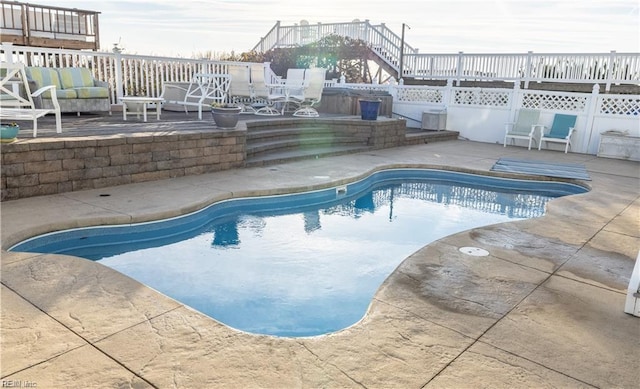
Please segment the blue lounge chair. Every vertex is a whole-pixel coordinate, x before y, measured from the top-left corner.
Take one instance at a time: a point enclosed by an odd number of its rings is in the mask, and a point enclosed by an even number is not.
[[[548,142],[565,143],[565,153],[567,153],[571,145],[571,137],[575,129],[575,125],[577,118],[575,115],[555,114],[551,128],[547,133],[544,127],[541,131],[542,132],[537,150],[540,150],[543,142]]]

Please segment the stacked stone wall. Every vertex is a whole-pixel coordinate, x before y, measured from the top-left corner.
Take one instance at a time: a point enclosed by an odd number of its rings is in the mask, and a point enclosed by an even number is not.
[[[87,189],[96,189],[105,187],[207,173],[244,166],[246,155],[246,131],[226,131],[222,132],[190,133],[170,135],[140,134],[130,136],[81,138],[21,140],[1,146],[1,175],[0,182],[3,201],[29,197],[54,194]]]

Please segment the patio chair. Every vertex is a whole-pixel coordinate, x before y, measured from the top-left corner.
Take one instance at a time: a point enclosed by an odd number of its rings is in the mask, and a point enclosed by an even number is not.
[[[163,91],[160,97],[164,98],[165,103],[183,105],[185,109],[185,113],[188,114],[188,106],[195,106],[198,110],[198,119],[202,121],[202,111],[203,107],[208,107],[214,102],[218,102],[222,103],[226,102],[231,80],[231,76],[226,74],[195,73],[189,83],[187,89],[179,85],[167,84],[163,85]],[[180,100],[172,100],[166,97],[168,89],[178,89],[181,95],[185,96]]]
[[[271,84],[267,84],[269,91],[267,98],[269,105],[260,109],[255,113],[258,115],[284,115],[285,111],[292,105],[297,108],[304,99],[303,90],[305,86],[304,73],[305,75],[305,69],[292,68],[287,70],[287,77],[281,83]],[[274,107],[279,104],[283,107],[279,110]]]
[[[304,99],[304,90],[308,85],[308,81],[306,77],[308,69],[300,69],[295,68],[287,70],[287,77],[284,81],[285,88],[286,94],[285,103],[285,107],[283,109],[287,108],[286,104],[290,103],[294,105],[299,106]]]
[[[257,102],[263,101],[265,105],[262,107],[256,110],[255,114],[262,116],[278,116],[282,113],[275,108],[274,103],[269,101],[270,89],[265,79],[265,68],[263,64],[252,64],[250,68],[252,88],[253,88],[254,98]]]
[[[0,81],[0,120],[5,121],[33,120],[33,137],[37,137],[37,123],[38,119],[48,114],[54,114],[56,122],[56,133],[62,133],[61,120],[61,110],[57,98],[55,85],[47,85],[31,93],[28,80],[26,76],[24,65],[20,63],[10,63],[2,62],[0,65],[0,76],[2,77]],[[36,108],[33,98],[41,95],[49,90],[53,108]],[[23,91],[24,95],[20,93]]]
[[[250,68],[246,65],[229,65],[228,73],[231,77],[229,95],[232,103],[236,104],[242,108],[241,114],[252,114],[256,111],[250,102],[254,101],[254,94],[250,76]]]
[[[326,69],[320,68],[314,68],[305,70],[305,82],[306,86],[303,90],[303,99],[300,104],[300,108],[293,113],[293,116],[300,117],[319,117],[319,114],[313,106],[319,103],[321,99],[326,75]]]
[[[506,123],[505,126],[504,147],[507,147],[507,140],[511,138],[511,143],[514,144],[516,139],[528,140],[528,150],[531,150],[532,142],[536,140],[536,128],[542,126],[537,122],[539,121],[540,111],[533,109],[520,109],[518,112],[516,122]]]
[[[555,114],[552,125],[548,133],[543,125],[541,128],[541,135],[538,150],[541,150],[542,142],[546,142],[565,143],[565,154],[571,146],[571,137],[574,132],[577,116],[573,115],[559,114]]]

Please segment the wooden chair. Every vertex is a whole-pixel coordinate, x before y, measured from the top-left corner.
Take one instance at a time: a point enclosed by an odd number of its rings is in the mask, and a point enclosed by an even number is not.
[[[20,63],[10,63],[2,62],[0,65],[0,73],[1,77],[0,84],[0,120],[5,121],[33,120],[33,137],[37,137],[37,120],[42,117],[48,114],[54,114],[56,119],[56,133],[62,133],[60,106],[57,99],[55,85],[48,85],[41,88],[32,93],[30,90],[29,83],[25,73],[24,65]],[[53,108],[36,108],[32,98],[37,97],[47,91],[50,91]],[[24,90],[24,95],[20,93]]]

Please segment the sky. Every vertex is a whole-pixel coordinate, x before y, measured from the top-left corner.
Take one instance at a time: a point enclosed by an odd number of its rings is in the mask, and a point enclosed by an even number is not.
[[[375,25],[384,24],[398,35],[402,34],[402,25],[405,24],[405,41],[422,53],[436,54],[467,53],[577,53],[640,52],[640,0],[536,0],[323,0],[314,2],[283,0],[33,0],[33,4],[67,7],[102,12],[99,16],[101,51],[110,51],[118,41],[125,54],[153,55],[192,58],[208,53],[221,54],[249,52],[280,20],[282,26],[292,26],[306,19],[310,24],[348,22],[355,19],[366,20]]]

